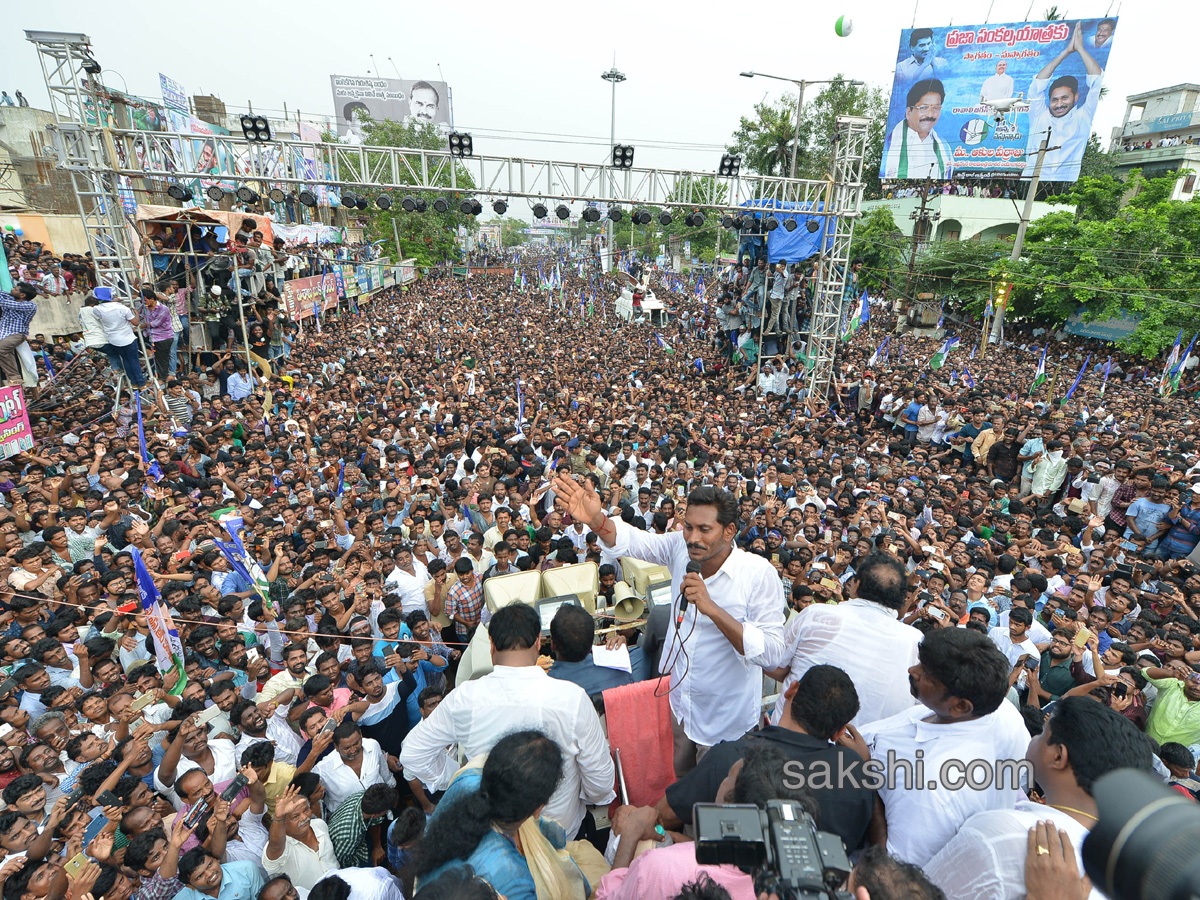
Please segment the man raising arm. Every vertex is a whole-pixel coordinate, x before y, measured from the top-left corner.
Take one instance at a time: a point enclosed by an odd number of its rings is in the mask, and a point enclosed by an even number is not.
[[[781,584],[770,563],[735,546],[737,502],[730,492],[708,486],[694,489],[689,496],[682,530],[660,535],[643,533],[604,515],[601,501],[591,485],[560,474],[553,483],[556,497],[562,499],[573,519],[587,524],[615,556],[629,556],[670,567],[672,578],[671,622],[660,666],[671,675],[670,699],[675,727],[675,767],[679,776],[692,769],[708,748],[722,740],[736,740],[757,723],[761,698],[761,668],[773,668],[783,663],[784,602]],[[687,572],[689,563],[699,564],[699,572]]]

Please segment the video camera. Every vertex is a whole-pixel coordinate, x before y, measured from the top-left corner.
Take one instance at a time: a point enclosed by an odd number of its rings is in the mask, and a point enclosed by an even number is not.
[[[1200,895],[1200,857],[1194,852],[1200,840],[1200,811],[1194,801],[1169,788],[1149,774],[1131,769],[1119,769],[1106,774],[1096,781],[1092,793],[1098,807],[1099,819],[1084,840],[1081,853],[1086,873],[1097,889],[1115,900],[1186,900]]]
[[[764,810],[755,805],[700,803],[694,804],[693,819],[696,831],[696,861],[702,865],[731,864],[754,876],[755,893],[774,893],[782,900],[850,900],[850,893],[838,889],[844,884],[852,869],[843,842],[836,834],[817,830],[815,821],[798,803],[788,800],[769,800]]]

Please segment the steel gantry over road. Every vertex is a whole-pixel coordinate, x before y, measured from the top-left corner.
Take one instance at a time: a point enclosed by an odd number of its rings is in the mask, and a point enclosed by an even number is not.
[[[607,161],[589,163],[481,155],[455,156],[450,151],[364,146],[276,138],[251,141],[244,137],[137,131],[108,127],[98,116],[101,66],[93,54],[90,38],[83,34],[29,31],[25,34],[37,49],[56,122],[58,166],[71,175],[100,280],[119,296],[130,299],[142,269],[121,204],[120,179],[247,185],[265,198],[271,190],[328,188],[372,199],[386,193],[398,205],[403,194],[502,200],[522,199],[552,207],[559,203],[602,204],[631,211],[644,207],[736,212],[748,206],[811,218],[829,217],[821,248],[824,256],[813,311],[812,350],[817,358],[809,383],[814,397],[824,397],[831,380],[850,241],[863,191],[861,173],[869,120],[856,117],[838,117],[834,164],[828,180],[810,180],[751,174],[721,175],[716,171],[614,167]],[[207,147],[202,161],[193,146],[198,140]]]

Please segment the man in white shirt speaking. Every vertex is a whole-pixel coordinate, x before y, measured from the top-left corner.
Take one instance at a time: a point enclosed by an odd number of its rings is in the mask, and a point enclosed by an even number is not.
[[[886,840],[888,852],[902,861],[923,867],[953,836],[970,815],[987,810],[1013,808],[1022,795],[1019,778],[1030,736],[1015,705],[1006,702],[1011,668],[1006,658],[987,636],[970,629],[949,626],[926,634],[919,647],[919,662],[909,670],[910,689],[921,705],[861,728],[873,759],[883,761],[888,780],[879,792],[886,816]]]
[[[851,599],[836,605],[812,604],[793,617],[785,629],[785,644],[791,651],[787,665],[768,673],[784,682],[771,720],[779,721],[787,690],[815,665],[830,664],[848,673],[859,696],[860,709],[851,724],[857,726],[883,719],[910,708],[916,702],[908,688],[908,670],[917,664],[921,632],[897,618],[906,601],[907,577],[903,565],[893,557],[880,553],[869,554],[845,585]]]
[[[574,521],[585,521],[614,556],[630,556],[670,568],[672,579],[671,617],[660,660],[660,669],[671,674],[670,700],[674,729],[675,770],[679,777],[691,770],[708,749],[722,740],[737,740],[759,723],[762,679],[759,669],[776,669],[784,660],[783,632],[785,605],[781,583],[770,562],[734,546],[739,505],[730,492],[705,485],[689,493],[683,530],[659,535],[639,531],[618,519],[605,517],[601,499],[589,482],[578,482],[561,473],[554,482],[555,495],[563,500]]]

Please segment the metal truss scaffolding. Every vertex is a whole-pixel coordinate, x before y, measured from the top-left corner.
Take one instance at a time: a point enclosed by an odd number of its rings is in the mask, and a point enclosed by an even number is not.
[[[252,143],[235,136],[204,136],[209,166],[202,171],[189,170],[186,158],[171,168],[166,161],[176,159],[181,141],[196,142],[197,136],[154,132],[112,130],[118,158],[130,162],[114,167],[118,175],[139,178],[256,182],[304,188],[319,184],[354,191],[466,194],[471,196],[711,210],[726,210],[736,207],[741,199],[764,199],[815,207],[827,190],[827,182],[754,175],[722,177],[713,172],[645,168],[619,169],[608,165],[494,156],[451,157],[448,151],[349,145],[281,139]]]
[[[121,298],[131,300],[140,269],[118,193],[121,178],[187,182],[258,185],[260,196],[275,188],[348,190],[369,200],[384,193],[437,194],[546,202],[551,208],[556,202],[737,212],[745,201],[813,210],[807,215],[832,217],[822,245],[824,257],[813,318],[810,354],[817,354],[810,385],[813,397],[824,398],[831,380],[852,231],[863,192],[862,169],[869,119],[838,117],[834,167],[829,180],[810,180],[748,174],[729,177],[702,171],[613,167],[606,162],[586,163],[492,156],[452,157],[449,150],[428,150],[277,139],[250,142],[243,137],[149,132],[109,128],[100,107],[90,39],[84,34],[26,31],[27,38],[37,48],[56,121],[58,165],[71,174],[99,278]]]
[[[70,174],[100,284],[112,288],[115,295],[131,302],[139,269],[118,191],[118,175],[112,162],[116,157],[110,131],[98,124],[101,118],[100,106],[96,102],[96,85],[86,68],[93,65],[89,38],[84,34],[26,31],[27,39],[36,45],[56,124],[54,145],[59,167]]]
[[[841,116],[836,119],[834,158],[830,186],[831,196],[824,209],[833,217],[826,227],[822,248],[823,257],[810,327],[809,357],[815,361],[810,377],[809,396],[820,403],[826,400],[832,379],[835,359],[843,319],[845,282],[849,263],[849,254],[854,225],[860,214],[860,206],[863,192],[862,171],[870,120],[862,117]]]

